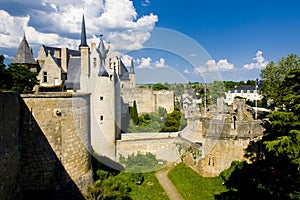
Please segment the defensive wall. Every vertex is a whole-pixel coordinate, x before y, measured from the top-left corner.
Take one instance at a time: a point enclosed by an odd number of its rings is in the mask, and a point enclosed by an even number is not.
[[[0,175],[1,179],[0,184],[0,199],[19,199],[21,190],[19,182],[21,153],[20,148],[21,148],[20,141],[20,137],[19,133],[20,129],[19,125],[20,123],[20,99],[18,94],[14,93],[0,92],[0,155]]]
[[[10,136],[5,143],[4,148],[9,154],[5,157],[1,148],[1,161],[5,164],[0,166],[0,176],[9,178],[0,189],[4,199],[83,199],[87,185],[91,184],[93,180],[91,165],[90,148],[90,108],[90,94],[84,93],[42,93],[21,95],[21,99],[16,93],[2,93],[0,102],[4,102],[4,109],[1,109],[1,116],[6,116],[1,123],[1,147],[4,142],[3,138]]]
[[[229,167],[234,160],[247,160],[245,156],[246,152],[245,150],[252,141],[260,140],[263,133],[263,128],[260,120],[244,121],[235,121],[235,125],[231,122],[216,120],[212,120],[203,118],[200,120],[188,120],[188,126],[182,131],[170,133],[125,133],[121,135],[121,140],[117,140],[117,154],[122,155],[126,157],[131,154],[139,152],[143,153],[150,152],[156,155],[156,159],[161,159],[170,162],[179,162],[183,160],[195,170],[203,176],[210,177],[218,176],[221,172]]]
[[[132,106],[134,101],[136,101],[138,113],[140,114],[145,113],[156,112],[160,106],[161,107],[166,108],[167,112],[169,113],[173,111],[174,109],[174,95],[173,91],[164,90],[154,91],[152,89],[148,88],[121,88],[121,95],[124,101],[124,103],[128,103],[130,107],[131,106]]]

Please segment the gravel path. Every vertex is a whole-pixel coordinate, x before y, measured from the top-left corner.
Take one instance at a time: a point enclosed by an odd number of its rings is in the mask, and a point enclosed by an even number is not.
[[[167,175],[170,170],[175,166],[173,164],[172,166],[168,166],[156,172],[156,176],[159,182],[165,191],[168,196],[170,200],[184,200],[184,199],[177,190],[176,188],[170,180]]]

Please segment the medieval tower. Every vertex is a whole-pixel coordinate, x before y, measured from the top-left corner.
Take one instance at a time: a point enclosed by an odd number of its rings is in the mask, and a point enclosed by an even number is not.
[[[110,48],[107,50],[101,37],[98,47],[93,42],[90,49],[86,41],[86,36],[84,16],[83,16],[81,36],[81,43],[79,47],[81,55],[80,82],[80,91],[91,93],[91,139],[93,150],[97,155],[114,160],[116,159],[116,145],[115,147],[116,139],[120,133],[121,121],[121,103],[119,77],[118,73],[120,64],[120,61],[118,57],[114,55]]]

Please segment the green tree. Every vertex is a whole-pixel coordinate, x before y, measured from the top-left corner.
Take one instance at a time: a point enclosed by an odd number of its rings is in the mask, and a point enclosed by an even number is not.
[[[10,89],[11,85],[10,80],[10,74],[9,74],[5,64],[4,63],[4,56],[2,55],[0,55],[0,89],[5,90],[6,90]]]
[[[11,78],[10,83],[11,81],[11,86],[10,90],[15,91],[22,93],[25,93],[32,90],[35,85],[38,84],[37,75],[37,73],[36,72],[32,72],[30,71],[28,66],[27,65],[11,64],[8,69],[8,73],[9,73]]]
[[[136,101],[134,100],[132,108],[131,106],[129,112],[130,110],[130,116],[136,126],[139,122],[139,120],[137,108]]]
[[[157,90],[155,91],[160,90],[168,90],[168,87],[160,83],[157,83],[152,86],[152,90]]]
[[[224,85],[222,81],[214,81],[214,82],[209,84],[208,94],[207,97],[211,97],[210,98],[212,102],[212,103],[216,104],[217,103],[217,99],[225,96]]]
[[[124,156],[120,156],[120,163],[123,164],[126,170],[127,171],[136,173],[136,172],[140,173],[141,172],[147,172],[156,170],[160,167],[158,164],[158,160],[157,160],[155,155],[149,152],[148,151],[145,155],[139,152],[137,154],[133,154],[129,155],[126,159]]]
[[[273,61],[268,64],[265,69],[261,70],[261,72],[260,76],[263,82],[261,89],[266,97],[267,99],[271,100],[272,104],[271,106],[274,107],[278,107],[282,106],[282,105],[278,98],[281,96],[281,85],[283,81],[285,78],[287,72],[292,69],[299,69],[300,67],[300,59],[297,55],[293,54],[289,54],[287,57],[280,59],[277,63],[273,62]]]
[[[181,125],[183,124],[187,124],[182,121],[184,121],[182,115],[181,111],[177,109],[176,109],[171,113],[167,114],[166,120],[164,126],[162,128],[162,132],[175,132],[181,130],[184,126]]]

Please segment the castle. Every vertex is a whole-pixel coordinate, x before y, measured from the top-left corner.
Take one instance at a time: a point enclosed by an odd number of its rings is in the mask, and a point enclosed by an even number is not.
[[[111,164],[111,161],[118,161],[119,154],[125,156],[138,152],[150,152],[154,154],[160,159],[170,162],[179,162],[183,159],[204,176],[215,176],[228,167],[233,160],[239,160],[243,159],[244,150],[249,142],[260,137],[263,130],[258,120],[243,121],[243,103],[234,103],[238,121],[201,118],[200,111],[191,107],[186,107],[186,113],[189,113],[188,125],[183,131],[172,133],[126,133],[126,124],[129,106],[136,100],[139,112],[154,112],[161,106],[169,112],[173,111],[174,95],[172,91],[153,91],[148,89],[136,88],[133,60],[128,71],[119,57],[108,47],[107,49],[101,37],[98,46],[93,42],[89,48],[86,40],[85,21],[83,16],[79,50],[72,50],[64,47],[59,48],[42,45],[38,54],[37,62],[35,62],[30,48],[24,36],[13,63],[29,65],[32,71],[39,71],[40,85],[34,89],[37,93],[22,95],[20,99],[16,93],[0,93],[1,112],[1,132],[0,143],[3,148],[0,155],[2,164],[0,168],[1,174],[8,174],[11,178],[0,185],[0,193],[9,199],[29,199],[34,195],[41,194],[45,192],[56,199],[64,199],[70,197],[77,199],[83,198],[87,184],[92,183],[91,152],[98,156],[104,164]],[[194,151],[183,157],[182,149],[188,150],[189,146],[193,146]],[[213,113],[223,113],[223,109],[216,108]],[[226,119],[231,119],[231,115],[224,115]]]

